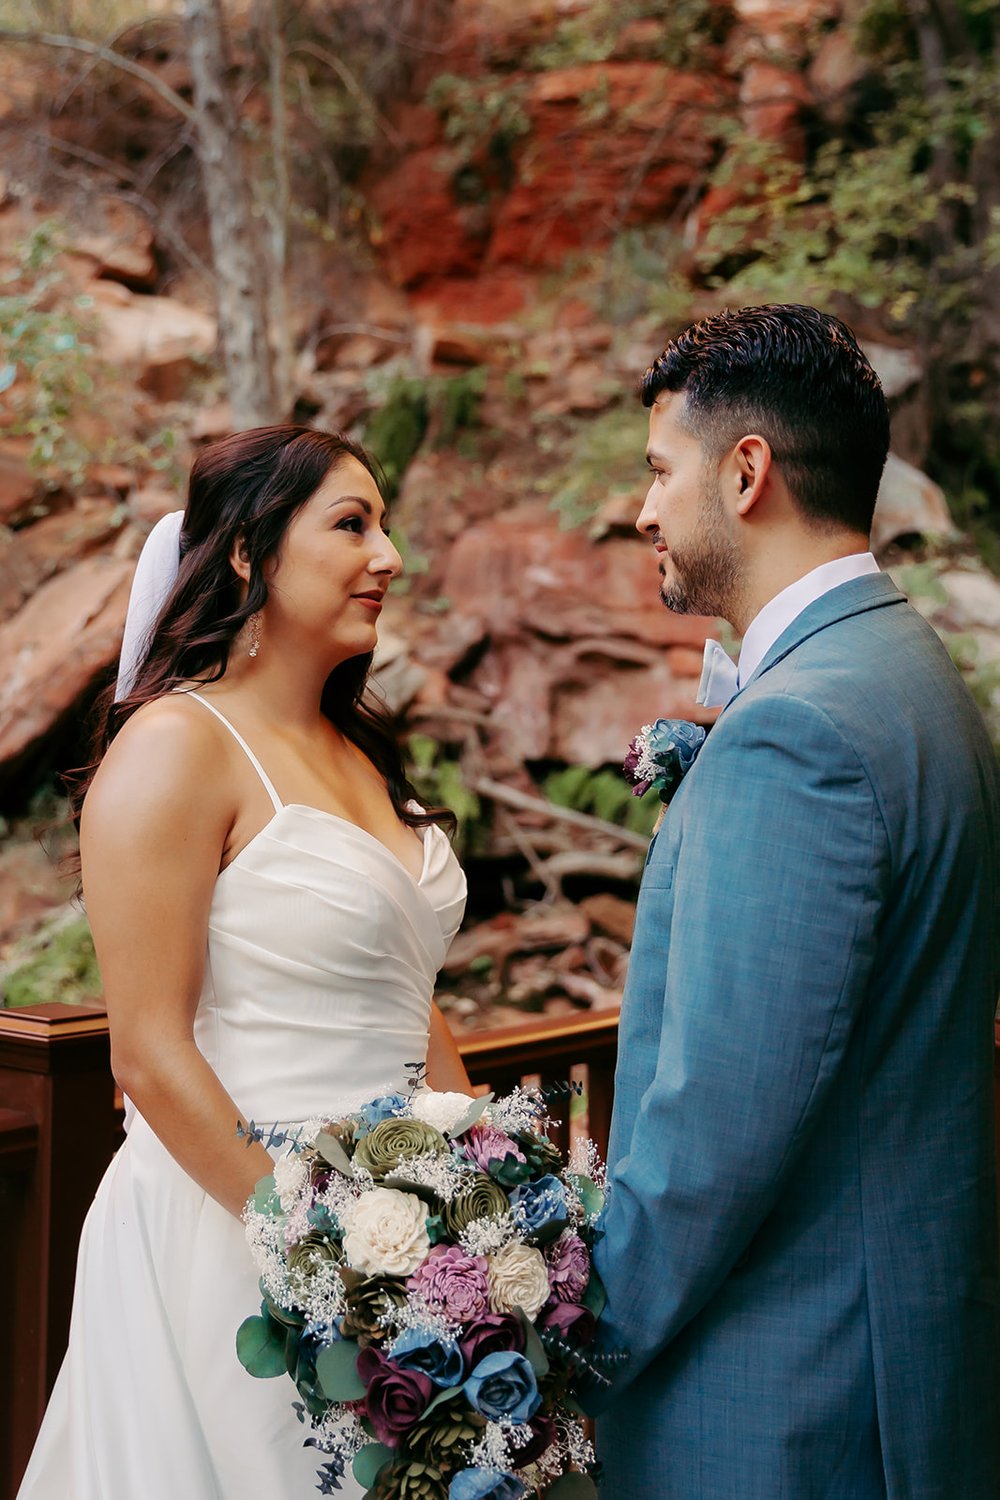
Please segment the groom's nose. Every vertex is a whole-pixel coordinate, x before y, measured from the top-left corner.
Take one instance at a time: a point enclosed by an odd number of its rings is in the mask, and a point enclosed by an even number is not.
[[[654,491],[655,485],[651,485],[645,496],[643,504],[635,523],[636,530],[642,535],[651,538],[660,530],[654,503]]]

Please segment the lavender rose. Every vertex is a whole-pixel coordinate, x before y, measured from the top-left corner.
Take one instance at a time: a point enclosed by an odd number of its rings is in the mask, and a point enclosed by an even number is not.
[[[525,1345],[524,1327],[519,1317],[505,1313],[487,1313],[465,1330],[459,1345],[466,1367],[470,1371],[481,1360],[491,1353],[513,1351],[523,1354]]]
[[[590,1278],[590,1259],[588,1251],[582,1240],[572,1232],[565,1232],[547,1251],[547,1268],[549,1281],[553,1297],[562,1302],[579,1303],[586,1291]]]
[[[409,1289],[432,1307],[437,1307],[463,1323],[479,1318],[488,1311],[489,1294],[488,1263],[484,1257],[467,1256],[459,1246],[438,1245],[433,1248],[428,1256],[412,1275]]]
[[[476,1124],[463,1137],[464,1154],[484,1173],[489,1173],[491,1164],[500,1165],[511,1155],[517,1163],[524,1164],[526,1158],[515,1142],[499,1128],[489,1124]]]
[[[401,1369],[374,1347],[370,1346],[360,1351],[356,1362],[358,1373],[367,1387],[363,1406],[380,1441],[390,1448],[397,1448],[402,1438],[422,1415],[437,1388],[427,1376],[417,1371]]]

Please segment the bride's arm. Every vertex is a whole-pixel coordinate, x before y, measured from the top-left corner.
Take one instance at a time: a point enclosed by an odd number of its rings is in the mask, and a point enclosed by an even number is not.
[[[428,1051],[427,1081],[430,1087],[437,1090],[472,1093],[472,1087],[455,1041],[445,1019],[435,1002],[431,1008],[431,1016]]]
[[[224,1207],[238,1216],[256,1181],[271,1170],[271,1161],[263,1147],[237,1138],[238,1109],[194,1043],[193,1024],[203,978],[209,909],[225,843],[236,812],[228,759],[219,750],[219,737],[186,706],[162,698],[139,712],[114,740],[87,795],[80,827],[84,895],[101,971],[111,1033],[112,1066],[117,1081],[179,1165]]]

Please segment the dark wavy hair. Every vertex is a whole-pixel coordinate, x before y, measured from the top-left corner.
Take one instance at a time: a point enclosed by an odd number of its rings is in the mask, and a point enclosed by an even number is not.
[[[719,458],[749,432],[757,432],[769,441],[775,461],[803,515],[820,527],[843,526],[868,535],[889,444],[889,413],[882,386],[849,327],[840,320],[808,305],[777,304],[718,312],[694,324],[669,343],[641,379],[642,404],[650,408],[662,392],[685,392],[685,426],[700,438],[711,456]]]
[[[264,568],[277,554],[291,520],[333,470],[349,458],[359,462],[383,488],[374,460],[347,436],[294,425],[274,425],[235,434],[203,448],[192,467],[180,542],[180,566],[176,582],[158,617],[131,690],[122,701],[112,702],[112,688],[99,700],[90,767],[73,779],[71,797],[77,814],[104,752],[124,724],[142,705],[180,688],[217,682],[226,671],[233,644],[251,615],[265,607],[269,594]],[[368,757],[384,780],[398,818],[411,828],[436,822],[454,826],[454,816],[446,808],[416,812],[405,805],[413,796],[389,713],[369,688],[371,652],[341,662],[327,677],[320,706],[327,719]],[[251,569],[245,593],[229,559],[239,544]]]

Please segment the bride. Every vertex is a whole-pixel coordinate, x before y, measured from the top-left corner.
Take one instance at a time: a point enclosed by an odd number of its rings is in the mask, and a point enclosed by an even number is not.
[[[408,1066],[426,1060],[432,1087],[469,1090],[464,1067],[432,998],[434,978],[464,912],[465,882],[441,825],[449,815],[422,811],[412,799],[388,724],[364,694],[384,593],[401,569],[369,458],[348,439],[293,425],[240,433],[204,449],[193,466],[186,511],[164,518],[147,542],[133,588],[117,698],[100,737],[103,756],[86,793],[81,825],[83,886],[105,986],[115,1075],[127,1097],[127,1138],[99,1187],[82,1234],[69,1347],[18,1500],[302,1500],[317,1488],[318,1455],[292,1409],[289,1381],[255,1381],[238,1365],[234,1341],[239,1322],[257,1309],[260,1294],[238,1215],[272,1160],[246,1127],[292,1124],[405,1085]],[[362,1494],[348,1474],[337,1493]]]

